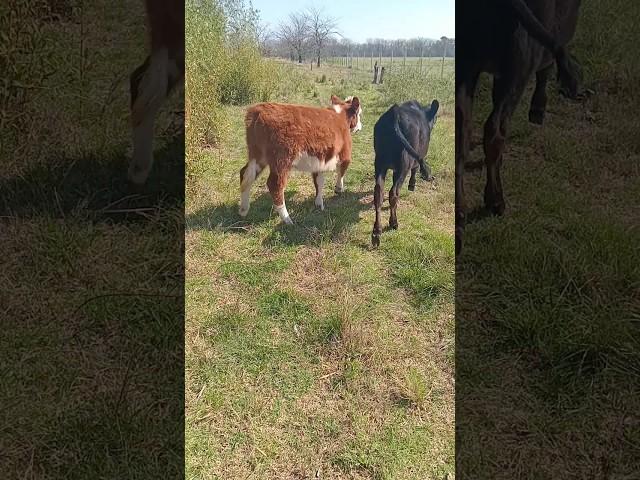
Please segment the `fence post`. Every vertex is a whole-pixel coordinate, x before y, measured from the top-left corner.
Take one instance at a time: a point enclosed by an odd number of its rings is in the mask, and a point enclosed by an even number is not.
[[[441,70],[441,79],[443,78],[444,66],[446,54],[447,43],[445,40],[444,45],[443,56]]]
[[[383,82],[383,78],[385,70],[385,67],[383,66],[380,71],[379,83],[382,84]]]

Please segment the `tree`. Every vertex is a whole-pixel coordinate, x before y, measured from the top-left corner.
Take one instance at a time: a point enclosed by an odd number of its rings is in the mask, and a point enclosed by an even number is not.
[[[244,41],[257,39],[258,34],[260,27],[260,20],[259,11],[253,7],[250,1],[248,3],[244,0],[219,0],[218,4],[222,6],[225,15],[227,27],[227,34],[232,43],[241,43]]]
[[[280,39],[286,43],[297,56],[298,60],[298,63],[302,63],[303,55],[305,51],[309,37],[309,25],[307,16],[302,13],[297,12],[289,15],[287,22],[281,23],[277,34]]]
[[[261,22],[258,27],[257,34],[257,39],[258,45],[261,51],[262,55],[267,56],[271,55],[271,41],[272,33],[269,28],[269,24]]]
[[[307,9],[306,14],[310,32],[310,37],[315,49],[315,53],[317,58],[317,66],[320,68],[321,56],[328,39],[334,34],[336,34],[337,21],[335,18],[325,15],[322,10],[314,6]]]

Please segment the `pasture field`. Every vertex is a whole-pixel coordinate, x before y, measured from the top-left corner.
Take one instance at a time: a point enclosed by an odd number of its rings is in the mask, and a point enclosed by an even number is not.
[[[379,66],[385,66],[385,74],[389,74],[392,70],[396,70],[405,68],[412,69],[419,69],[422,63],[422,73],[430,75],[441,75],[446,78],[453,76],[455,68],[455,59],[450,57],[446,57],[443,64],[442,57],[411,57],[407,56],[406,61],[403,56],[397,56],[393,58],[386,56],[379,57],[374,55],[372,62],[371,57],[354,57],[348,59],[352,69],[361,70],[365,70],[373,72],[373,66],[377,61]],[[328,57],[327,62],[333,66],[346,66],[347,57]],[[310,60],[305,63],[309,66]]]
[[[0,431],[0,465],[3,479],[166,478],[182,473],[183,351],[183,138],[173,136],[180,129],[171,110],[180,108],[181,94],[177,91],[158,122],[157,163],[149,185],[137,193],[128,189],[126,179],[129,143],[129,74],[145,57],[144,7],[141,1],[120,9],[107,0],[84,2],[82,13],[73,8],[54,23],[40,13],[41,3],[16,0],[0,6],[0,48],[3,60],[16,67],[0,73],[27,90],[11,97],[11,90],[0,89],[0,242],[2,253],[0,260],[0,358]],[[21,28],[5,28],[11,20],[19,22]],[[49,2],[62,8],[72,2]]]
[[[582,105],[560,98],[551,84],[547,119],[543,128],[528,124],[527,114],[532,88],[526,93],[515,116],[505,155],[503,182],[507,207],[504,218],[478,217],[466,229],[465,246],[456,271],[456,332],[458,461],[466,468],[457,472],[460,478],[519,478],[610,479],[637,478],[640,467],[640,323],[640,226],[639,130],[637,111],[640,94],[637,81],[640,69],[637,56],[628,46],[637,44],[638,11],[634,1],[584,2],[573,51],[585,69],[586,85],[597,93]],[[470,210],[481,205],[485,178],[483,169],[469,171],[465,180]],[[484,80],[475,112],[475,133],[478,138],[489,110],[490,84]],[[472,161],[482,160],[482,145],[472,151]]]
[[[186,187],[186,462],[188,479],[258,478],[263,479],[442,479],[454,472],[454,241],[454,161],[453,78],[444,81],[390,78],[387,86],[371,85],[368,73],[330,66],[318,69],[279,62],[283,92],[271,100],[321,106],[329,105],[330,94],[359,96],[363,106],[363,130],[354,135],[353,160],[345,178],[346,193],[335,195],[330,174],[325,187],[325,212],[314,209],[314,186],[309,174],[293,173],[285,192],[286,203],[295,225],[283,225],[272,210],[264,173],[254,184],[250,214],[244,219],[238,216],[239,170],[247,161],[243,121],[246,106],[222,106],[231,123],[228,136],[216,147],[186,152],[199,158]],[[380,250],[369,248],[373,219],[373,124],[394,101],[415,98],[426,103],[437,97],[442,109],[433,133],[428,159],[437,178],[436,186],[420,180],[414,193],[403,187],[398,212],[400,230],[383,234]],[[388,209],[384,208],[384,222],[388,224]]]

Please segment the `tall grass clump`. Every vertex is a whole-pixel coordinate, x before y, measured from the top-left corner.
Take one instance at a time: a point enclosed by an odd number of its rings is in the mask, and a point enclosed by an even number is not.
[[[186,76],[185,95],[186,135],[186,176],[196,176],[202,168],[200,160],[206,148],[217,147],[229,132],[229,123],[224,105],[245,105],[253,102],[270,100],[277,89],[278,72],[274,64],[264,59],[261,55],[257,39],[257,19],[253,10],[242,1],[216,1],[205,3],[189,0],[186,5]]]
[[[47,41],[45,34],[45,27],[50,15],[46,2],[42,1],[10,0],[0,5],[0,70],[2,74],[0,81],[0,158],[6,159],[17,158],[16,149],[22,150],[26,146],[19,140],[25,137],[25,132],[31,133],[36,127],[30,115],[25,113],[31,111],[39,93],[45,86],[49,77],[55,72],[55,67],[50,64],[50,59],[53,48]]]
[[[185,113],[186,171],[187,175],[194,174],[198,161],[198,154],[204,147],[216,145],[225,131],[227,127],[221,107],[221,88],[224,65],[227,60],[224,48],[224,17],[222,9],[217,5],[209,5],[207,8],[190,0],[186,5],[185,19],[186,65],[185,90]]]

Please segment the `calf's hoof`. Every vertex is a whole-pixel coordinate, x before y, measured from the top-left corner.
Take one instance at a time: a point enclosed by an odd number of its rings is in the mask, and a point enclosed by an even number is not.
[[[533,124],[539,125],[543,125],[544,122],[545,112],[544,110],[530,110],[529,113],[529,122]]]
[[[486,204],[486,207],[488,211],[492,214],[496,216],[503,216],[505,210],[505,206],[504,202],[498,202],[496,203],[490,204]]]
[[[492,214],[498,216],[503,216],[505,209],[505,205],[504,200],[501,194],[489,194],[485,189],[484,201],[485,209]]]
[[[150,169],[142,169],[132,164],[129,168],[127,174],[127,180],[132,186],[139,187],[143,186],[146,182],[150,173]]]
[[[413,184],[409,184],[408,186],[408,190],[413,192],[414,190],[415,192],[415,184],[411,185]]]
[[[334,190],[335,193],[338,194],[344,193],[345,189],[344,188],[336,187]]]
[[[396,230],[398,229],[398,224],[397,220],[395,221],[390,221],[389,225],[391,229]]]
[[[372,245],[374,248],[378,248],[380,244],[380,234],[377,234],[373,233],[372,235],[371,242],[372,240]]]
[[[239,215],[244,218],[245,217],[247,216],[249,209],[250,208],[244,208],[240,207],[238,211]]]

